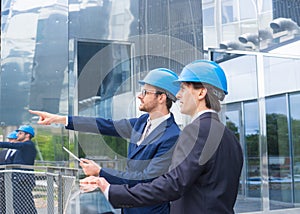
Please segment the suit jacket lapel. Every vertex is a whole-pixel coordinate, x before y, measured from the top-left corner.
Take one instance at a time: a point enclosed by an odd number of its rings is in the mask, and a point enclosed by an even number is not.
[[[145,121],[140,124],[140,125],[132,134],[128,150],[128,157],[129,159],[134,151],[135,151],[137,147],[137,143],[141,137],[143,133],[143,131],[147,123],[147,121]]]
[[[134,156],[142,150],[149,144],[160,138],[163,134],[170,123],[170,118],[164,121],[157,127],[143,140],[139,146],[138,147],[136,143],[135,144],[131,143],[131,147],[130,151],[128,155],[128,159],[130,159],[134,157]],[[137,142],[140,138],[142,134],[144,128],[146,124],[145,122],[141,133],[140,131],[139,133],[139,138],[136,137],[138,137],[136,133],[135,139],[132,139],[132,142]],[[133,141],[134,140],[136,141]]]

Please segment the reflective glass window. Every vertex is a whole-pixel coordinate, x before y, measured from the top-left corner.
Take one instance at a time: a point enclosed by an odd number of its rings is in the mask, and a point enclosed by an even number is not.
[[[288,132],[287,107],[286,96],[276,96],[278,97],[266,98],[266,116],[268,156],[269,184],[270,209],[279,209],[284,207],[279,207],[277,202],[292,202],[292,184],[290,164],[290,148]]]
[[[234,8],[231,1],[223,1],[222,4],[222,24],[229,23],[233,22],[234,20]]]
[[[256,56],[250,56],[246,55],[244,56],[240,55],[236,55],[231,57],[233,58],[220,64],[224,70],[227,77],[228,87],[228,94],[225,99],[227,103],[228,102],[239,101],[244,100],[253,99],[257,98],[257,83],[256,60]],[[223,55],[224,59],[229,56]]]
[[[257,10],[256,1],[238,1],[240,2],[239,7],[240,5],[240,14],[241,20],[248,19],[253,19],[257,18]]]
[[[203,11],[203,26],[214,26],[215,22],[214,18],[215,16],[214,11],[215,11],[214,7],[210,7],[208,8],[204,8]]]
[[[256,1],[257,3],[258,11],[261,12],[270,12],[272,9],[272,1],[266,1],[262,0],[264,1],[259,0],[261,1]]]
[[[245,161],[247,184],[247,188],[246,190],[248,198],[249,197],[261,198],[261,185],[260,162],[260,158],[259,135],[259,121],[258,102],[249,102],[244,104],[244,113],[245,135]],[[261,207],[256,207],[257,210]]]
[[[131,56],[131,44],[127,43],[112,43],[101,41],[83,40],[85,41],[77,41],[77,64],[78,88],[74,88],[78,90],[78,114],[81,116],[102,117],[108,119],[116,119],[132,117],[135,112],[135,106],[131,99],[134,97],[132,86],[133,82]],[[103,157],[109,160],[122,157],[126,157],[127,151],[127,142],[125,139],[107,136],[97,135],[92,135],[80,132],[78,138],[79,145],[84,154],[98,158]],[[112,168],[120,167],[120,163],[123,159],[108,162]],[[89,142],[88,144],[81,142]]]
[[[300,103],[300,94],[298,93],[290,95],[290,105],[291,125],[292,144],[293,146],[293,169],[294,181],[294,185],[295,203],[300,203],[300,107],[299,109]]]
[[[265,91],[266,96],[281,93],[295,91],[300,90],[300,83],[299,85],[300,75],[299,69],[300,65],[300,60],[298,59],[283,58],[271,57],[264,57]]]

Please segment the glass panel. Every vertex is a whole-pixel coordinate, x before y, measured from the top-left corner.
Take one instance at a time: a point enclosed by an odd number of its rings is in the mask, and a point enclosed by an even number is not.
[[[290,153],[288,132],[286,100],[286,96],[277,96],[279,97],[270,98],[266,99],[266,109],[267,133],[268,155],[269,180],[270,208],[273,209],[278,209],[291,206],[292,198],[292,185],[290,163]],[[288,202],[284,204],[277,202]]]
[[[226,1],[224,2],[223,0],[222,5],[222,24],[229,23],[233,22],[234,20],[234,16],[233,11],[234,6],[233,6],[231,1]]]
[[[258,198],[257,202],[259,206],[254,206],[252,211],[256,211],[261,210],[261,187],[260,160],[259,137],[259,120],[258,103],[256,102],[244,103],[244,113],[245,135],[245,159],[246,175],[247,183],[246,192],[246,196],[251,197]]]
[[[293,156],[294,160],[293,158],[294,181],[294,185],[295,203],[298,203],[298,208],[300,205],[300,107],[299,109],[300,103],[300,94],[293,94],[295,95],[290,95],[290,105],[291,125],[292,133]]]
[[[4,135],[21,124],[28,124],[33,125],[36,135],[33,139],[36,145],[38,152],[36,159],[36,165],[42,161],[43,165],[47,165],[50,160],[53,164],[65,166],[64,160],[67,160],[67,156],[62,150],[63,145],[67,146],[68,142],[68,134],[63,128],[43,127],[35,124],[37,118],[29,114],[27,110],[32,109],[49,111],[53,113],[58,113],[67,114],[68,110],[68,71],[68,0],[52,1],[34,1],[30,0],[14,1],[7,0],[2,2],[1,23],[1,46],[0,107],[0,121]]]
[[[266,1],[256,0],[259,13],[264,13],[272,11],[272,2],[274,2],[269,0],[267,1]]]
[[[228,94],[225,98],[225,102],[232,102],[257,98],[257,85],[256,62],[256,56],[250,56],[246,55],[244,56],[240,55],[236,55],[231,58],[233,59],[220,63],[225,72],[227,77],[228,87]],[[224,55],[224,59],[229,56]],[[243,65],[241,66],[235,66],[237,65]]]
[[[203,8],[203,26],[214,26],[215,22],[214,9],[213,7],[209,7],[207,8]]]
[[[77,41],[77,58],[78,80],[78,114],[81,116],[102,117],[108,119],[118,119],[132,117],[135,113],[135,102],[131,102],[134,95],[132,84],[132,80],[131,45],[129,44],[101,42],[89,41]],[[109,165],[114,168],[121,167],[119,161],[114,159],[126,157],[127,151],[127,141],[121,138],[109,137],[108,136],[94,135],[79,132],[78,137],[79,144],[84,153],[95,160],[105,159],[110,160]],[[89,142],[88,144],[81,142]]]
[[[240,114],[240,110],[228,110],[228,108],[225,114],[226,114],[226,124],[227,128],[228,128],[236,134],[234,135],[238,138],[236,139],[240,139],[240,138],[241,132],[240,134],[241,128],[241,124],[240,119],[241,121]],[[242,189],[242,185],[240,185],[239,189],[239,193],[240,195],[242,191],[245,191]]]
[[[125,96],[124,100],[132,98],[133,93],[126,94],[132,92],[131,63],[131,44],[124,44],[84,41],[80,41],[77,43],[78,51],[78,79],[79,77],[78,87],[79,115],[92,116],[99,116],[107,118],[115,117],[111,113],[115,111],[110,108],[116,108],[122,112],[123,118],[129,111],[130,115],[132,112],[125,108],[119,108],[119,106],[114,106],[112,97],[117,96]],[[109,110],[106,110],[105,106],[107,106]],[[93,109],[93,111],[87,110],[88,109]]]
[[[258,106],[257,102],[250,102],[244,104],[244,115],[242,120],[241,108],[239,104],[231,104],[226,106],[226,126],[234,132],[237,138],[239,138],[242,145],[243,145],[245,158],[244,168],[240,180],[239,195],[235,207],[235,211],[238,213],[253,211],[258,211],[262,210],[261,195],[261,184],[260,165],[259,140],[259,131],[258,110]]]
[[[256,19],[257,21],[257,8],[256,1],[250,0],[252,1],[239,1],[241,2],[240,7],[240,12],[241,20],[248,19]]]
[[[265,85],[265,92],[266,96],[275,94],[300,90],[300,86],[299,82],[300,76],[299,68],[300,66],[300,60],[298,59],[283,58],[271,57],[264,57],[264,63]]]

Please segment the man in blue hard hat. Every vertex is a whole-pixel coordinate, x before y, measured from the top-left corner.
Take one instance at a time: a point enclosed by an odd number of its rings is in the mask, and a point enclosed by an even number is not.
[[[96,186],[106,193],[109,200],[114,207],[133,207],[157,204],[168,201],[172,201],[171,206],[170,213],[177,214],[201,213],[206,214],[210,213],[217,214],[232,214],[238,191],[239,179],[243,163],[243,156],[240,144],[233,133],[220,122],[217,113],[221,109],[220,102],[224,98],[227,93],[227,82],[225,74],[222,68],[217,64],[211,61],[203,60],[199,60],[186,65],[183,69],[176,83],[180,83],[181,89],[176,95],[180,102],[181,113],[191,116],[191,123],[186,126],[181,133],[173,155],[172,162],[169,172],[153,180],[151,183],[139,184],[133,187],[122,185],[110,185],[105,179],[91,176],[82,180],[83,188],[89,190]]]
[[[14,149],[5,149],[0,151],[0,165],[3,165],[12,164],[13,159],[15,151],[17,151]],[[6,207],[5,202],[6,204],[5,192],[4,173],[0,171],[0,193],[1,191],[0,200],[0,213],[6,213]],[[9,140],[7,141],[13,143],[17,142],[17,133],[18,132],[14,131],[10,133],[5,137]]]
[[[0,165],[12,164],[10,163],[12,163],[14,154],[16,150],[14,149],[4,149],[6,150],[1,150],[0,155]],[[10,133],[5,137],[9,140],[7,141],[13,143],[17,142],[17,133],[18,132],[14,131]]]
[[[138,183],[148,182],[161,175],[167,171],[171,162],[171,158],[175,144],[179,135],[180,130],[175,122],[174,117],[170,110],[172,103],[176,101],[176,95],[179,89],[179,85],[174,85],[172,82],[178,79],[178,75],[169,69],[159,68],[150,71],[143,80],[138,82],[143,86],[141,93],[137,96],[140,101],[139,111],[148,112],[137,118],[125,119],[114,121],[101,118],[73,117],[65,117],[37,111],[29,111],[40,116],[39,124],[44,124],[59,123],[66,124],[66,128],[73,130],[98,133],[108,135],[116,136],[130,139],[128,151],[127,171],[119,171],[107,168],[102,168],[90,160],[84,159],[79,163],[86,175],[91,175],[104,177],[110,182],[116,184],[127,184],[132,187]],[[142,214],[151,214],[155,213],[160,214],[169,213],[169,203],[165,202],[158,205],[154,205],[138,208],[129,208],[123,207],[123,213]]]
[[[21,214],[28,213],[33,214],[37,213],[34,202],[33,198],[32,191],[35,185],[34,174],[23,172],[25,173],[19,172],[13,172],[12,176],[13,192],[13,205],[15,214]],[[31,140],[35,134],[34,130],[31,126],[27,125],[22,125],[16,130],[17,134],[17,143],[5,142],[0,142],[0,148],[8,148],[16,150],[13,159],[12,164],[25,165],[34,165],[35,158],[37,153],[34,143]]]

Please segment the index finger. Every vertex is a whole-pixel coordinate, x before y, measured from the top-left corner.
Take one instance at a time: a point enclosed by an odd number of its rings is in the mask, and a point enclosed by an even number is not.
[[[28,110],[31,114],[35,114],[40,116],[44,113],[41,111],[31,110]]]

